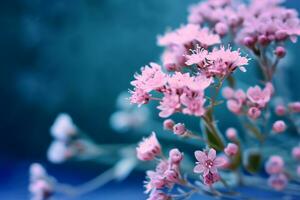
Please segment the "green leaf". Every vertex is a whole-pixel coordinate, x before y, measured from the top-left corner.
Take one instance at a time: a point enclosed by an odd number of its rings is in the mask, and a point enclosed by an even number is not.
[[[236,84],[236,82],[235,78],[231,75],[229,77],[228,75],[227,82],[228,80],[228,84],[231,88],[235,88]]]
[[[260,169],[260,167],[262,159],[260,152],[257,150],[251,150],[246,153],[245,158],[244,166],[247,171],[251,173],[257,173]]]
[[[224,147],[224,145],[223,141],[216,128],[214,127],[215,128],[210,127],[209,129],[207,124],[203,124],[205,133],[205,136],[209,146],[210,147],[220,151],[223,151]]]

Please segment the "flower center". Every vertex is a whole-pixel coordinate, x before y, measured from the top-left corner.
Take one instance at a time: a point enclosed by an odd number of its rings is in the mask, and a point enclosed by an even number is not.
[[[213,161],[209,160],[206,161],[206,166],[207,168],[211,168],[213,165]]]

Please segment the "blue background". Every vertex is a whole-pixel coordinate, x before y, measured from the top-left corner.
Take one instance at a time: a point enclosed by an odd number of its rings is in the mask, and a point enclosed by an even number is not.
[[[47,148],[51,140],[48,130],[57,114],[61,112],[67,112],[73,117],[76,124],[99,143],[113,143],[137,141],[130,134],[122,135],[115,133],[109,126],[109,115],[115,111],[115,99],[121,91],[127,90],[132,76],[141,66],[158,59],[162,50],[156,44],[156,36],[165,32],[166,27],[177,27],[186,21],[188,5],[198,1],[192,0],[52,0],[2,0],[0,4],[0,21],[1,25],[0,40],[0,113],[0,132],[1,136],[0,145],[0,199],[24,199],[28,196],[27,189],[27,170],[30,162],[40,161],[48,167],[51,173],[63,182],[69,182],[77,184],[94,176],[108,167],[89,163],[83,164],[69,163],[57,166],[47,162],[45,158]],[[123,199],[143,199],[142,188],[143,174],[135,173],[124,183],[113,183],[99,190],[98,194],[84,199],[113,199],[120,194],[126,194]],[[295,67],[289,70],[289,86],[295,91],[299,90],[297,79],[300,71]],[[299,2],[290,0],[285,5],[299,9]],[[299,45],[294,45],[294,52],[296,56],[299,52]],[[300,93],[294,93],[292,99],[299,99]]]

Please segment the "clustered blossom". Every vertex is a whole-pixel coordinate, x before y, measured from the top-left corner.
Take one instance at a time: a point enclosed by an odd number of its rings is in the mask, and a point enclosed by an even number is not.
[[[265,165],[265,169],[266,171],[270,176],[268,180],[268,184],[273,188],[277,190],[283,190],[286,186],[288,182],[288,179],[285,173],[284,172],[284,163],[283,159],[279,156],[275,155],[272,155],[267,161]]]
[[[183,158],[183,153],[182,153],[177,149],[172,149],[169,153],[169,158],[168,160],[164,159],[160,160],[155,170],[156,171],[150,171],[152,170],[147,171],[147,180],[145,183],[146,193],[150,193],[149,198],[148,200],[154,200],[157,195],[163,200],[171,198],[169,196],[163,193],[163,189],[167,188],[171,189],[175,186],[174,185],[178,183],[182,180],[182,176],[180,172],[180,164]]]
[[[142,71],[141,75],[135,75],[136,80],[132,81],[132,85],[135,87],[130,99],[131,103],[136,103],[140,105],[148,102],[151,98],[150,92],[155,91],[163,94],[163,96],[160,100],[160,104],[157,108],[162,111],[158,114],[162,117],[168,117],[176,112],[181,112],[185,114],[198,116],[202,116],[205,112],[204,104],[205,104],[204,94],[204,90],[211,84],[212,80],[211,78],[207,78],[201,74],[195,75],[197,76],[192,76],[188,73],[175,72],[175,73],[171,75],[162,72],[161,68],[158,64],[150,63],[151,67],[142,68]],[[141,94],[139,95],[139,91]]]
[[[136,149],[138,159],[145,161],[153,160],[156,156],[160,155],[161,151],[161,147],[156,137],[156,134],[153,132],[148,138],[144,138],[143,141],[141,141]]]
[[[194,170],[195,173],[201,173],[203,176],[204,183],[207,185],[211,185],[216,182],[220,180],[220,177],[217,169],[221,167],[225,164],[225,159],[224,161],[223,157],[217,157],[216,155],[216,151],[212,148],[207,151],[195,151],[195,156],[197,160]]]
[[[235,91],[233,89],[229,88],[224,88],[223,95],[227,100],[227,108],[232,112],[236,114],[244,114],[248,116],[250,118],[254,120],[260,117],[262,111],[266,106],[268,102],[269,102],[274,91],[274,89],[271,83],[267,83],[264,89],[261,89],[259,86],[249,87],[246,93],[243,90],[239,89]]]
[[[35,163],[30,166],[29,174],[30,176],[30,181],[29,190],[32,196],[31,200],[44,200],[48,199],[53,195],[54,189],[54,182],[53,178],[49,176],[44,168],[40,164],[36,163]]]

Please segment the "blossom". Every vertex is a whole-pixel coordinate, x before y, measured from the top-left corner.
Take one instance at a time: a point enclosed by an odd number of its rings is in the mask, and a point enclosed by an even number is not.
[[[173,130],[174,134],[179,135],[184,135],[186,132],[186,128],[184,124],[182,123],[178,123],[174,125]]]
[[[185,114],[199,116],[203,116],[205,113],[206,109],[204,108],[205,100],[202,95],[195,97],[188,97],[187,95],[183,95],[182,94],[181,99],[182,104],[186,106],[182,111]]]
[[[53,141],[50,146],[47,153],[48,160],[54,163],[61,163],[69,159],[75,155],[75,153],[73,149],[68,146],[67,145],[65,142],[56,140],[57,141]]]
[[[227,105],[226,103],[228,109],[232,112],[236,114],[239,114],[241,111],[242,107],[242,103],[239,101],[232,99],[231,99],[227,101]]]
[[[210,173],[214,174],[218,172],[217,169],[217,168],[221,167],[224,163],[224,159],[221,157],[216,157],[216,152],[212,147],[208,152],[200,151],[195,151],[195,156],[197,160],[196,165],[194,168],[194,172],[197,173],[203,173],[204,176],[208,175]]]
[[[156,137],[156,136],[155,132],[151,132],[153,133],[147,138],[145,138],[139,143],[137,148],[136,148],[138,160],[139,159],[143,161],[147,161],[152,160],[161,153],[161,147]]]
[[[58,115],[50,129],[50,132],[53,137],[60,140],[67,140],[76,135],[77,131],[78,131],[76,126],[73,122],[72,118],[67,114],[66,113],[62,113]]]
[[[289,110],[292,112],[296,113],[300,112],[300,102],[291,102],[293,103],[289,103],[288,106]]]
[[[232,143],[229,143],[225,149],[224,150],[225,154],[228,156],[233,156],[237,154],[239,149],[239,148],[236,144]]]
[[[150,63],[150,66],[147,65],[141,69],[141,74],[135,74],[135,76],[134,76],[136,80],[132,81],[131,84],[136,88],[142,90],[146,92],[150,92],[150,91],[158,89],[164,85],[166,81],[165,76],[166,78],[166,74],[162,72],[161,67],[161,66],[155,63]]]
[[[204,67],[205,63],[206,60],[205,60],[208,55],[208,51],[206,49],[202,48],[199,46],[195,49],[197,50],[191,50],[192,54],[186,55],[185,56],[187,60],[185,63],[188,65],[191,65],[196,64],[200,67]]]
[[[271,175],[272,174],[278,174],[282,172],[283,172],[284,167],[284,163],[283,159],[280,156],[274,155],[270,157],[267,161],[265,165],[265,169],[267,173]]]
[[[208,174],[203,177],[204,184],[208,185],[212,185],[214,183],[219,181],[220,179],[220,177],[218,173],[213,173],[209,172]]]
[[[187,73],[175,72],[173,75],[168,77],[168,84],[170,88],[175,89],[182,89],[184,87],[189,87],[189,85],[193,82],[193,78],[191,77],[189,73]]]
[[[131,97],[129,98],[131,103],[136,104],[138,104],[140,106],[144,104],[147,104],[149,101],[151,97],[151,95],[143,90],[138,88],[137,87],[134,91],[130,91]]]
[[[247,97],[251,102],[260,106],[261,107],[265,107],[266,104],[270,101],[271,95],[272,94],[269,88],[266,87],[262,90],[259,86],[255,86],[253,87],[249,87],[247,91]]]
[[[178,149],[174,148],[176,149],[171,149],[169,152],[169,159],[170,163],[177,164],[178,164],[182,161],[183,157],[183,153],[181,153]]]
[[[278,174],[275,174],[270,176],[268,180],[268,182],[269,186],[270,186],[276,190],[280,191],[284,189],[288,183],[288,179],[286,175],[282,173]]]
[[[227,99],[229,99],[233,98],[235,93],[234,90],[230,87],[224,87],[222,90],[222,96]]]
[[[248,111],[248,116],[254,120],[258,118],[259,116],[260,118],[261,113],[260,109],[254,106],[255,107],[250,107]]]
[[[165,51],[164,51],[161,57],[162,62],[164,67],[169,71],[179,71],[184,65],[185,67],[186,57],[184,56],[187,52],[186,48],[182,46],[176,46],[178,45],[167,48]]]
[[[165,130],[171,130],[172,131],[175,124],[175,122],[171,119],[166,119],[165,121],[164,119],[163,126]]]
[[[297,146],[292,149],[292,154],[293,158],[300,161],[300,146]]]
[[[287,127],[286,126],[285,122],[281,120],[276,121],[273,125],[272,128],[272,130],[276,133],[280,133],[285,131]]]
[[[232,128],[228,128],[226,131],[226,137],[230,140],[236,140],[237,138],[237,130],[236,129],[231,127]]]
[[[275,112],[278,116],[282,116],[286,114],[286,110],[285,106],[281,105],[277,105],[275,108]]]
[[[168,117],[180,109],[181,105],[180,103],[179,96],[175,94],[166,94],[163,98],[160,104],[157,108],[162,111],[159,114],[159,116],[164,118]]]

